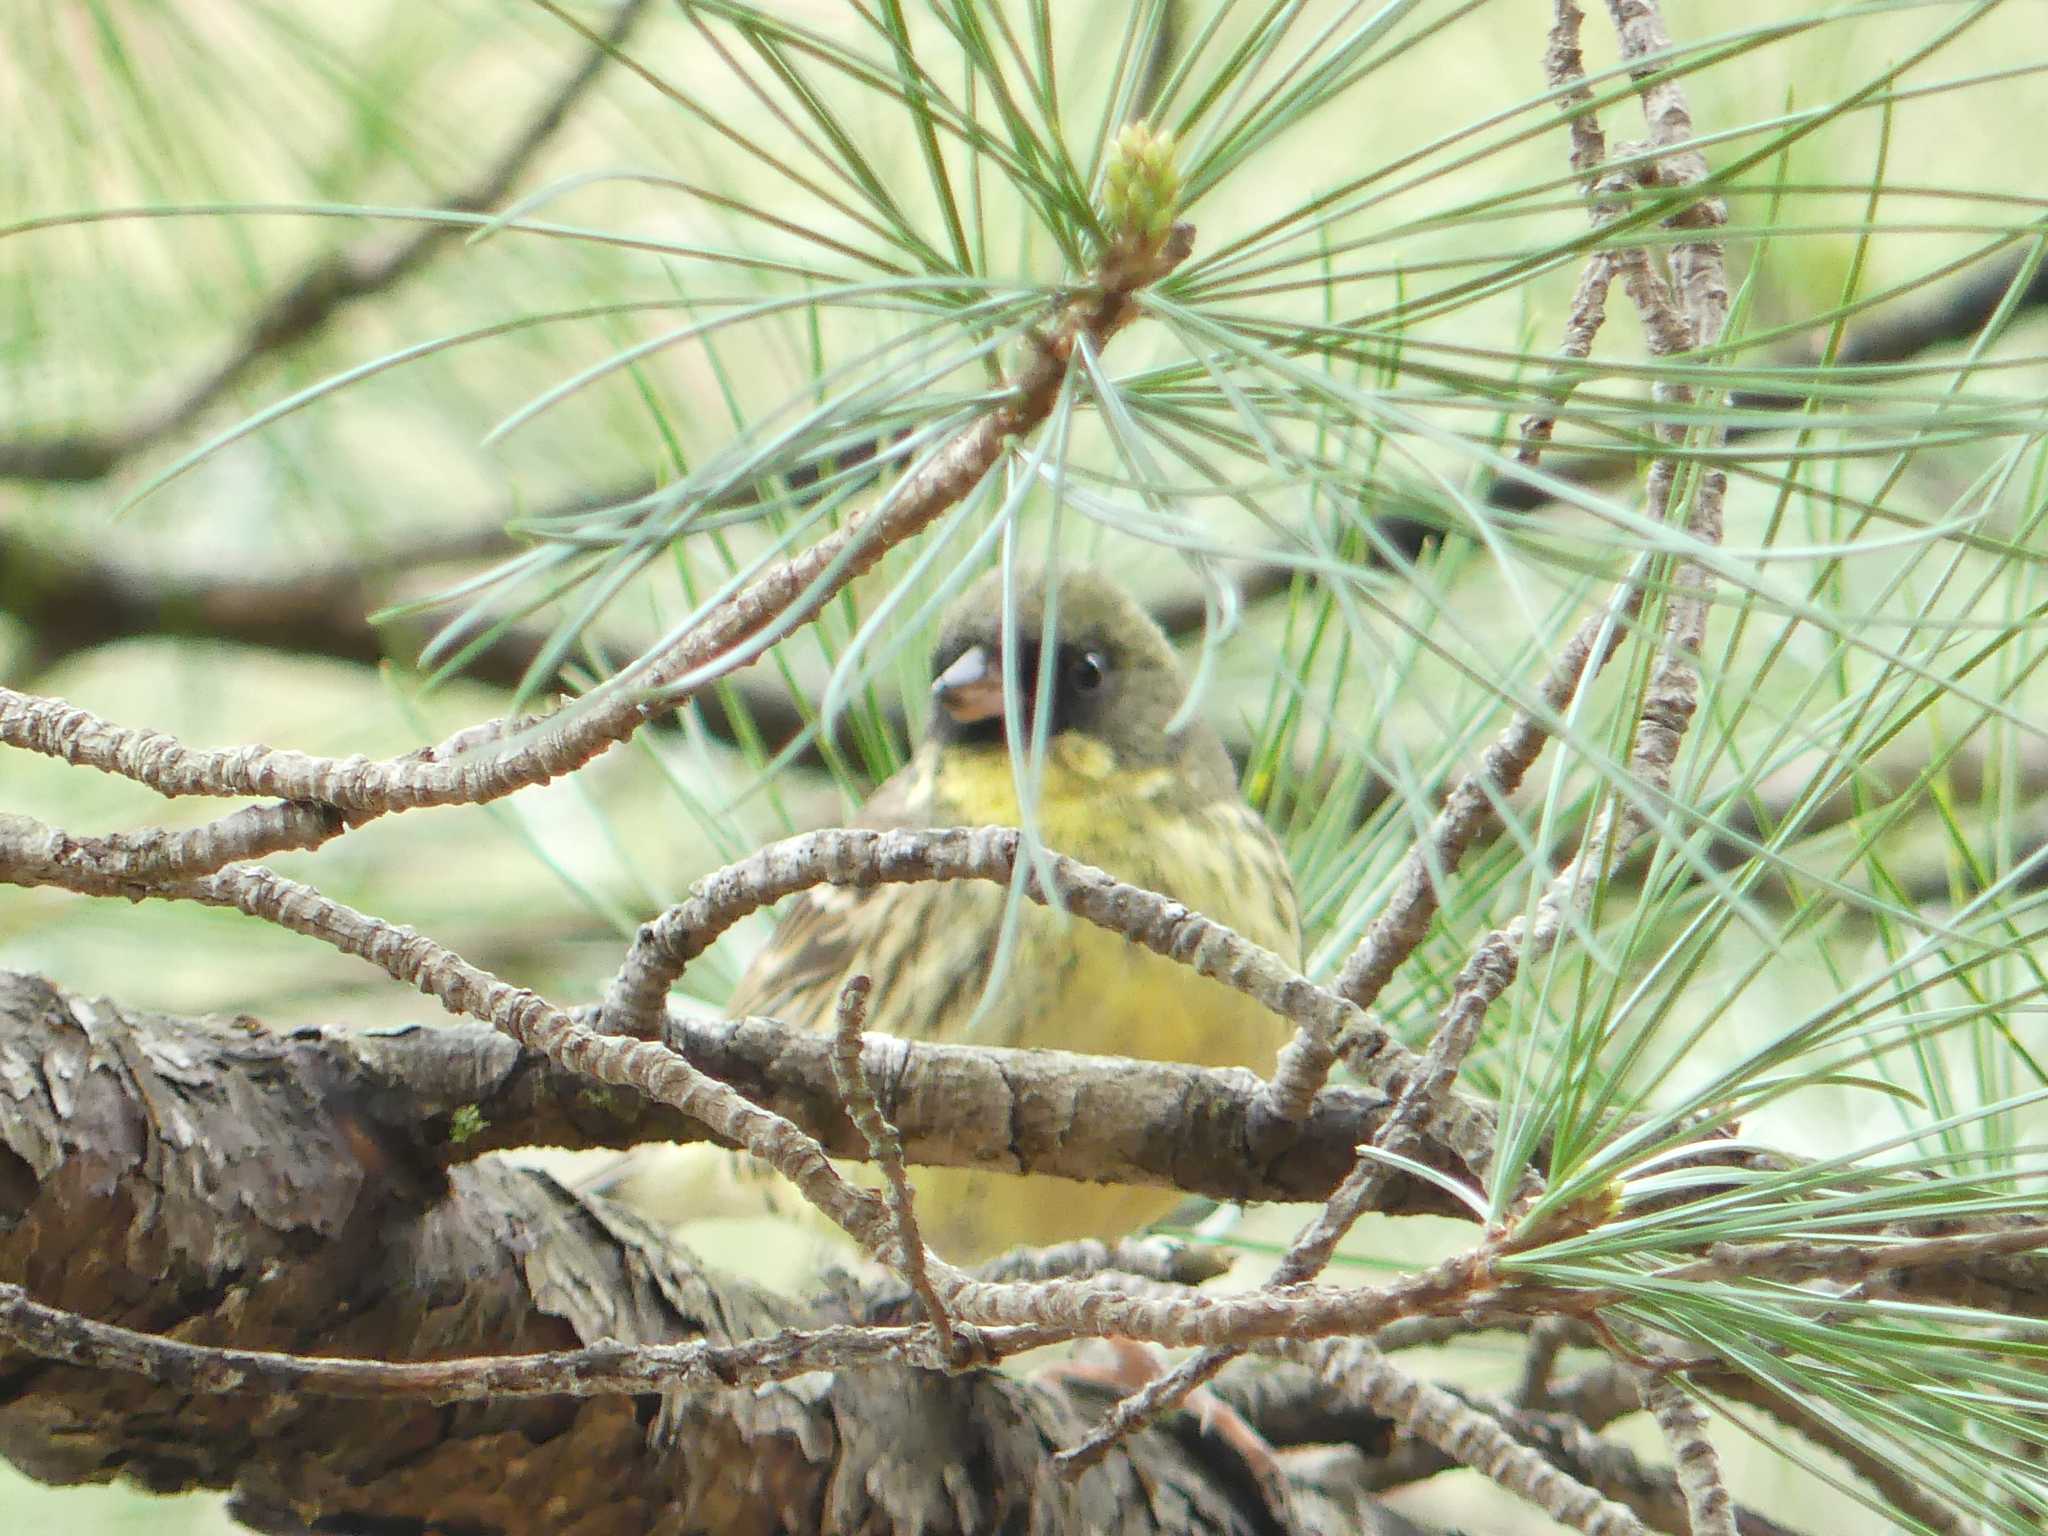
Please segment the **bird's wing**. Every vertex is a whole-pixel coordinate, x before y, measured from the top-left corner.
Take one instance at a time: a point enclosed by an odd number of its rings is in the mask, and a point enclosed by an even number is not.
[[[728,1016],[766,1016],[802,1026],[826,1022],[840,986],[858,957],[871,952],[868,945],[886,925],[907,887],[895,886],[861,888],[818,885],[792,899],[771,938],[749,965],[726,1008]],[[918,806],[928,796],[929,772],[921,760],[914,760],[873,792],[854,824],[877,830],[924,825]]]
[[[1212,804],[1193,824],[1214,831],[1207,839],[1210,847],[1230,869],[1226,893],[1234,899],[1218,907],[1216,915],[1233,918],[1244,936],[1275,951],[1292,966],[1301,964],[1302,939],[1299,904],[1291,867],[1281,843],[1259,813],[1241,799],[1235,797]]]

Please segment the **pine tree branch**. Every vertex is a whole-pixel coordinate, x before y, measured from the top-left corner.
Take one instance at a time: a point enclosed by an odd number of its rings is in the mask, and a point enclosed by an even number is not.
[[[1079,1486],[1052,1476],[1048,1456],[1076,1416],[1063,1394],[988,1371],[948,1375],[905,1364],[929,1329],[852,1329],[831,1305],[793,1302],[712,1272],[620,1209],[497,1159],[463,1166],[437,1180],[416,1120],[356,1075],[343,1049],[212,1022],[166,1037],[163,1023],[26,982],[0,982],[0,1274],[9,1286],[0,1356],[0,1452],[34,1478],[59,1483],[124,1476],[153,1489],[229,1488],[242,1518],[263,1528],[293,1514],[322,1526],[612,1533],[728,1525],[744,1511],[784,1511],[784,1530],[963,1531],[1001,1528],[1240,1533],[1262,1527],[1258,1497],[1227,1447],[1177,1433],[1146,1437]],[[1372,1529],[1371,1491],[1324,1470],[1292,1490],[1331,1529]],[[651,1346],[705,1384],[672,1392],[661,1445],[645,1432],[654,1399]],[[780,1383],[775,1349],[851,1350],[858,1363]],[[481,1343],[515,1358],[467,1365]],[[720,1368],[761,1384],[733,1391]],[[859,1514],[836,1501],[857,1490]]]

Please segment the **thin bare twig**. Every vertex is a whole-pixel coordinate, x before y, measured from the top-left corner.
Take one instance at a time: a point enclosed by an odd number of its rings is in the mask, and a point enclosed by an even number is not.
[[[974,1270],[978,1278],[1004,1282],[1078,1278],[1112,1271],[1164,1284],[1194,1286],[1222,1276],[1231,1268],[1230,1257],[1220,1250],[1187,1244],[1167,1237],[1151,1236],[1108,1242],[1095,1239],[1081,1239],[1037,1249],[1016,1249],[987,1261]]]
[[[1334,990],[1358,1007],[1369,1009],[1393,974],[1421,942],[1438,907],[1438,889],[1510,794],[1514,793],[1549,737],[1549,720],[1560,717],[1580,687],[1603,668],[1642,603],[1642,583],[1632,580],[1622,588],[1615,605],[1589,616],[1555,659],[1539,690],[1540,709],[1520,709],[1482,757],[1479,766],[1456,783],[1428,832],[1406,856],[1394,894],[1369,926],[1343,967]],[[1273,1112],[1285,1120],[1299,1119],[1321,1088],[1338,1054],[1348,1058],[1369,1042],[1321,1034],[1304,1027],[1284,1048],[1269,1091]]]
[[[709,1392],[759,1386],[818,1371],[844,1371],[885,1364],[943,1369],[932,1333],[924,1328],[853,1326],[782,1330],[741,1343],[631,1344],[607,1342],[570,1350],[405,1362],[201,1345],[109,1324],[36,1302],[19,1286],[0,1285],[0,1340],[25,1354],[90,1370],[123,1373],[191,1394],[328,1397],[360,1401],[478,1402],[533,1396],[580,1397],[681,1391]],[[1258,1423],[1276,1416],[1282,1428],[1298,1417],[1285,1384],[1277,1391],[1253,1382],[1251,1394],[1234,1393]],[[978,1338],[990,1362],[1046,1341],[1042,1329],[992,1330]],[[1602,1453],[1599,1470],[1628,1454],[1580,1430],[1573,1448],[1591,1444]],[[1639,1504],[1654,1477],[1636,1469],[1623,1494]],[[1537,1442],[1544,1453],[1583,1474],[1590,1458],[1564,1455],[1552,1444]],[[1317,1423],[1343,1431],[1352,1428],[1334,1413],[1318,1412]],[[1744,1536],[1780,1536],[1779,1527],[1744,1525]],[[1510,1430],[1527,1443],[1531,1426],[1517,1421]],[[1376,1419],[1364,1418],[1359,1428],[1377,1439]],[[1569,1434],[1570,1425],[1546,1426],[1554,1439]]]
[[[1511,923],[1503,987],[1521,964],[1550,951],[1569,914],[1582,908],[1605,873],[1651,825],[1643,802],[1668,790],[1680,745],[1698,702],[1697,656],[1703,639],[1712,576],[1699,561],[1686,559],[1672,576],[1658,655],[1641,703],[1629,771],[1632,780],[1647,787],[1647,793],[1612,798],[1583,839],[1576,856],[1547,886],[1530,921]],[[1712,235],[1726,220],[1720,200],[1700,197],[1664,221],[1694,234],[1669,249],[1670,284],[1653,267],[1647,249],[1625,257],[1620,276],[1641,320],[1652,354],[1662,357],[1716,342],[1725,324],[1728,304],[1724,245]],[[1651,164],[1661,187],[1696,187],[1707,175],[1706,162],[1696,151],[1674,148],[1690,140],[1691,125],[1680,86],[1639,61],[1671,45],[1649,0],[1609,0],[1621,51],[1643,89],[1643,108],[1659,158]],[[1686,521],[1687,533],[1702,547],[1719,544],[1726,473],[1710,469],[1697,476]],[[1648,516],[1664,522],[1676,487],[1676,461],[1662,457],[1652,464],[1645,487]],[[1659,397],[1689,403],[1695,395],[1690,386],[1659,384]],[[1515,1203],[1519,1207],[1534,1197],[1534,1186],[1527,1177]]]
[[[2048,1251],[2048,1223],[2019,1223],[2007,1227],[1924,1238],[1865,1233],[1837,1242],[1801,1239],[1745,1244],[1715,1243],[1701,1260],[1667,1272],[1659,1278],[1680,1281],[1703,1281],[1758,1274],[1779,1281],[1816,1278],[1859,1280],[1875,1275],[1975,1259]]]
[[[1507,1433],[1583,1484],[1632,1510],[1646,1525],[1675,1536],[1694,1536],[1684,1490],[1678,1474],[1669,1468],[1647,1464],[1621,1442],[1595,1433],[1587,1422],[1566,1412],[1523,1412],[1507,1404],[1466,1392],[1457,1394],[1496,1419]],[[1797,1531],[1753,1506],[1730,1505],[1738,1536],[1800,1536]]]
[[[944,1303],[932,1284],[900,1139],[883,1114],[861,1058],[862,1035],[872,983],[868,976],[856,973],[845,982],[836,1004],[833,1059],[835,1080],[850,1113],[885,1181],[885,1199],[895,1231],[894,1267],[909,1286],[937,1336],[942,1354],[951,1358],[961,1344]]]
[[[1568,114],[1571,170],[1586,182],[1595,228],[1611,223],[1626,210],[1626,192],[1634,189],[1635,177],[1624,174],[1622,186],[1605,182],[1595,174],[1606,157],[1606,145],[1585,77],[1580,38],[1583,13],[1574,0],[1554,0],[1554,19],[1544,55],[1544,73],[1562,111]],[[1590,254],[1570,302],[1559,357],[1580,362],[1588,356],[1606,317],[1605,297],[1619,271],[1620,253],[1602,248]],[[1524,417],[1516,458],[1523,464],[1536,465],[1554,433],[1558,411],[1570,392],[1573,376],[1561,368],[1552,370],[1563,377],[1549,409]]]
[[[642,927],[605,995],[606,1032],[647,1033],[683,969],[742,917],[815,884],[864,887],[887,883],[965,879],[1008,882],[1015,871],[1020,835],[1014,828],[990,827],[879,831],[831,827],[779,841],[697,882],[689,898]],[[1373,1028],[1359,1011],[1295,971],[1276,955],[1169,898],[1115,880],[1100,870],[1062,855],[1047,853],[1025,889],[1030,900],[1056,900],[1074,915],[1116,932],[1254,998],[1285,1019],[1318,1015],[1341,1027]],[[1372,1055],[1397,1076],[1420,1062],[1385,1034],[1385,1049]],[[1048,894],[1035,876],[1040,867],[1051,872],[1053,891]]]
[[[1337,1389],[1351,1393],[1407,1431],[1536,1505],[1552,1518],[1590,1536],[1643,1536],[1644,1527],[1630,1509],[1601,1495],[1510,1435],[1496,1420],[1458,1398],[1403,1371],[1363,1341],[1341,1341],[1299,1351]]]
[[[1643,1400],[1659,1426],[1672,1453],[1675,1474],[1686,1504],[1690,1536],[1737,1536],[1736,1512],[1722,1470],[1719,1455],[1708,1434],[1706,1415],[1679,1384],[1669,1378],[1645,1374],[1639,1379]]]
[[[1646,1526],[1678,1536],[1686,1532],[1687,1514],[1676,1476],[1669,1468],[1647,1464],[1626,1446],[1597,1432],[1641,1407],[1632,1371],[1616,1366],[1623,1379],[1618,1392],[1566,1393],[1572,1407],[1565,1411],[1532,1411],[1517,1403],[1453,1385],[1443,1388],[1454,1398],[1494,1420],[1507,1434],[1586,1487],[1630,1509]],[[1347,1395],[1331,1393],[1317,1370],[1263,1358],[1256,1367],[1224,1373],[1214,1394],[1255,1427],[1273,1447],[1342,1444],[1357,1446],[1369,1457],[1366,1481],[1377,1491],[1408,1486],[1462,1465],[1454,1457],[1417,1437],[1392,1435],[1389,1421]],[[1751,1507],[1736,1508],[1739,1536],[1800,1536],[1795,1530]],[[1301,1355],[1302,1351],[1279,1345],[1277,1353]]]
[[[1634,304],[1653,355],[1663,357],[1715,343],[1725,323],[1728,299],[1723,245],[1711,233],[1726,221],[1720,200],[1701,197],[1664,221],[1695,232],[1694,237],[1669,248],[1670,283],[1655,269],[1646,246],[1623,251],[1619,275]],[[1696,705],[1698,681],[1694,658],[1703,635],[1711,575],[1698,562],[1687,560],[1673,576],[1659,658],[1643,701],[1630,775],[1660,791],[1667,788],[1680,742]],[[1566,911],[1590,893],[1590,879],[1618,857],[1650,825],[1636,800],[1623,812],[1611,803],[1572,861],[1545,893],[1528,936],[1528,956],[1547,950]],[[1643,88],[1643,110],[1658,157],[1645,170],[1663,187],[1684,188],[1704,181],[1708,167],[1697,151],[1675,148],[1691,138],[1691,123],[1678,82],[1659,78],[1649,65],[1634,64],[1631,71]],[[1649,0],[1609,0],[1624,61],[1638,61],[1672,46]],[[1709,469],[1695,487],[1686,531],[1703,546],[1719,542],[1725,473]],[[1661,458],[1652,465],[1646,488],[1647,512],[1658,521],[1667,517],[1678,474],[1673,459]],[[1689,403],[1695,395],[1689,385],[1658,385],[1659,398]],[[1576,48],[1553,51],[1546,65],[1567,67],[1577,61]],[[1576,8],[1569,0],[1557,0],[1561,27]],[[1574,138],[1575,169],[1579,153],[1594,141]],[[1675,441],[1681,429],[1665,428],[1664,434]]]
[[[934,1369],[958,1368],[956,1353],[938,1347],[928,1328],[846,1325],[813,1330],[785,1330],[729,1346],[700,1342],[656,1345],[605,1343],[570,1350],[412,1362],[313,1356],[192,1344],[112,1325],[38,1303],[17,1285],[0,1284],[0,1338],[31,1355],[93,1369],[125,1372],[196,1393],[310,1394],[357,1399],[415,1398],[438,1403],[540,1395],[586,1396],[723,1389],[764,1384],[814,1372],[892,1361]],[[983,1364],[1054,1340],[1044,1330],[992,1330],[975,1340],[988,1348]]]
[[[1550,1409],[1552,1379],[1558,1358],[1570,1340],[1570,1328],[1561,1320],[1542,1320],[1532,1327],[1519,1381],[1512,1398],[1515,1405],[1524,1410],[1539,1412]]]
[[[1449,874],[1505,795],[1512,793],[1542,748],[1544,722],[1524,711],[1459,787],[1406,863],[1395,894],[1346,962],[1338,990],[1366,1007],[1420,941],[1437,906],[1435,879]],[[1720,243],[1705,237],[1674,248],[1670,259],[1678,296],[1655,269],[1647,246],[1594,252],[1569,310],[1562,356],[1583,359],[1604,321],[1605,291],[1618,276],[1635,304],[1654,355],[1668,356],[1715,340],[1725,319],[1727,295]],[[1618,854],[1643,824],[1637,815],[1617,844],[1612,826],[1599,830],[1574,864],[1569,884],[1553,884],[1533,928],[1491,935],[1469,970],[1443,1026],[1477,1020],[1519,966],[1552,943],[1567,900],[1578,892],[1577,869],[1601,867],[1585,854]],[[1570,119],[1572,169],[1589,178],[1605,155],[1605,139],[1592,108],[1577,37],[1582,14],[1572,0],[1558,0],[1545,58],[1546,77]],[[1553,717],[1606,662],[1643,601],[1640,572],[1624,585],[1613,616],[1590,619],[1554,663],[1541,692]],[[1697,153],[1670,149],[1690,137],[1690,124],[1677,83],[1639,74],[1654,147],[1668,152],[1625,178],[1630,183],[1647,174],[1666,187],[1684,187],[1705,179],[1706,163]],[[1333,1065],[1339,1043],[1304,1031],[1291,1044],[1274,1079],[1275,1113],[1300,1114]],[[1681,673],[1662,667],[1644,709],[1645,724],[1673,719],[1678,730],[1645,743],[1633,765],[1661,789],[1691,708]],[[1687,596],[1673,602],[1666,634],[1667,657],[1695,652],[1704,618],[1705,573],[1689,562],[1675,580]],[[1717,541],[1724,477],[1713,471],[1703,480],[1689,527],[1704,542]],[[1625,58],[1670,41],[1632,12],[1615,18]],[[1592,185],[1595,227],[1621,216],[1627,189],[1611,176]],[[1717,201],[1701,199],[1664,222],[1710,230],[1726,220]],[[1651,471],[1649,495],[1653,515],[1662,517],[1673,487],[1673,464],[1663,459]],[[1522,461],[1534,464],[1554,424],[1554,413],[1526,421]],[[1660,386],[1660,398],[1691,400],[1690,389]],[[1454,1073],[1463,1049],[1451,1052]]]
[[[342,830],[342,814],[330,806],[287,802],[245,808],[195,828],[180,830],[156,829],[99,837],[77,837],[24,816],[0,814],[0,883],[56,886],[89,895],[140,898],[162,883],[188,879],[236,863],[281,851],[316,847]]]
[[[698,882],[687,900],[641,927],[622,967],[607,988],[603,1027],[606,1033],[652,1035],[668,991],[686,967],[740,917],[820,882],[857,887],[909,881],[967,879],[1007,882],[1016,870],[1019,834],[1012,828],[889,830],[830,828],[780,841]],[[1080,861],[1049,853],[1034,862],[1023,892],[1032,901],[1055,899],[1064,909],[1245,994],[1292,1023],[1360,1041],[1351,1063],[1373,1085],[1399,1095],[1425,1064],[1358,1008],[1302,975],[1272,953],[1171,899],[1122,882]],[[1484,1157],[1492,1142],[1492,1115],[1485,1106],[1453,1097],[1439,1106],[1435,1126],[1445,1143],[1463,1157]],[[1040,885],[1040,870],[1050,870],[1053,893]]]
[[[1263,1341],[1325,1339],[1370,1333],[1402,1317],[1456,1314],[1475,1318],[1553,1312],[1571,1305],[1571,1298],[1540,1288],[1502,1287],[1497,1270],[1498,1250],[1484,1244],[1423,1271],[1400,1276],[1379,1287],[1301,1286],[1226,1294],[1187,1292],[1164,1295],[1136,1294],[1116,1277],[1010,1285],[941,1276],[941,1287],[956,1316],[995,1326],[1031,1323],[1053,1328],[1070,1337],[1120,1336],[1172,1347],[1218,1347]]]

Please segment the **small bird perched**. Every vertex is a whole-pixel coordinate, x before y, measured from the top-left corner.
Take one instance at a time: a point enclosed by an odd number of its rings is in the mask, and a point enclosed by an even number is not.
[[[985,881],[955,881],[854,888],[818,887],[798,897],[741,981],[727,1011],[829,1029],[840,987],[856,972],[873,979],[869,1029],[905,1038],[1265,1067],[1285,1034],[1281,1020],[1247,997],[1088,921],[1026,901],[1019,910],[1009,967],[984,1002],[1009,893]],[[1018,573],[1012,663],[1028,739],[1041,656],[1054,651],[1036,825],[1045,846],[1172,898],[1297,963],[1298,915],[1290,871],[1276,839],[1239,793],[1232,763],[1215,731],[1198,720],[1169,729],[1187,688],[1168,638],[1125,593],[1089,570],[1069,568]],[[997,570],[964,591],[941,621],[928,732],[909,763],[871,795],[857,824],[878,829],[1023,824],[1004,722],[1004,584]],[[1180,1199],[1174,1191],[950,1168],[916,1168],[912,1178],[924,1238],[945,1259],[970,1263],[1012,1247],[1126,1235],[1168,1213]]]

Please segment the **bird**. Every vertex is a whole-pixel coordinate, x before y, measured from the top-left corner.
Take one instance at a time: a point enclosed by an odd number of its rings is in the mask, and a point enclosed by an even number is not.
[[[1181,719],[1188,685],[1169,638],[1129,594],[1091,567],[1044,565],[990,571],[964,589],[941,617],[925,733],[907,763],[869,796],[854,824],[874,829],[1025,825],[1005,706],[1006,687],[1017,690],[1023,743],[1042,727],[1044,745],[1031,822],[1044,846],[1177,901],[1298,965],[1301,929],[1292,875],[1281,845],[1240,791],[1233,764],[1217,732],[1198,718]],[[872,979],[868,1029],[906,1039],[1060,1050],[1221,1066],[1265,1067],[1286,1035],[1284,1023],[1256,1001],[1101,926],[1031,901],[1016,908],[1007,967],[992,978],[1010,899],[1005,887],[983,880],[817,888],[798,895],[744,974],[726,1012],[829,1030],[842,986],[856,973]],[[969,1168],[912,1170],[918,1225],[932,1250],[954,1263],[976,1263],[1012,1248],[1127,1236],[1165,1217],[1182,1199],[1174,1191]],[[1037,680],[1050,652],[1050,686],[1040,701]]]

